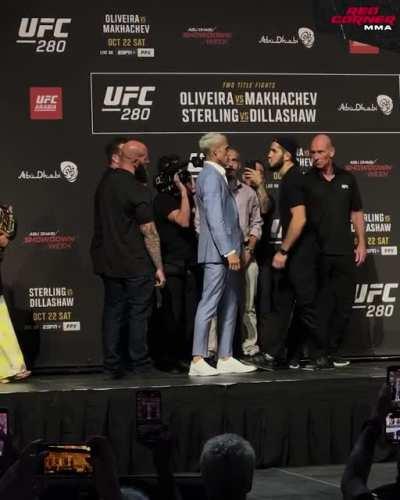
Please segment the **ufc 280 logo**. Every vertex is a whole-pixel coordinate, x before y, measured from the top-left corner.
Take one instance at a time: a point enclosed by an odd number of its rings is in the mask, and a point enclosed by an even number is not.
[[[356,286],[356,290],[353,308],[356,309],[366,309],[366,317],[391,317],[394,311],[394,307],[397,300],[395,293],[399,286],[399,283],[373,283],[369,284],[359,284]]]
[[[61,53],[65,51],[69,33],[67,30],[72,20],[71,18],[28,18],[24,17],[21,20],[18,32],[18,36],[17,43],[36,44],[36,48],[35,51],[39,53]]]
[[[104,95],[102,111],[107,112],[118,112],[121,116],[121,120],[145,121],[150,118],[151,111],[151,107],[153,103],[153,94],[157,88],[153,86],[107,86]]]

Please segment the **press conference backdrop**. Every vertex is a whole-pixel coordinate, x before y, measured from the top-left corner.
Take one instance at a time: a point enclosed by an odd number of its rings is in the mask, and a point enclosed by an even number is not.
[[[91,366],[101,364],[101,317],[103,292],[100,280],[92,272],[89,251],[92,230],[94,189],[106,166],[103,146],[116,135],[129,134],[148,144],[153,165],[162,154],[177,153],[188,159],[196,151],[200,134],[210,131],[226,132],[232,145],[240,150],[243,159],[264,159],[267,146],[276,133],[293,133],[299,141],[298,160],[302,167],[309,168],[309,143],[313,133],[328,132],[336,145],[336,161],[356,176],[363,197],[369,250],[366,264],[358,270],[352,321],[345,352],[356,357],[400,354],[399,299],[399,164],[398,143],[400,134],[399,80],[400,66],[394,33],[398,30],[398,18],[388,2],[360,3],[371,10],[349,10],[349,3],[280,0],[276,2],[205,2],[99,1],[89,7],[79,2],[15,1],[3,6],[1,37],[3,76],[1,81],[2,133],[1,202],[13,204],[19,223],[17,237],[7,250],[3,268],[6,291],[21,341],[38,349],[37,367]],[[280,179],[269,174],[268,187],[272,195],[276,194]],[[275,218],[272,238],[279,240],[279,221]]]

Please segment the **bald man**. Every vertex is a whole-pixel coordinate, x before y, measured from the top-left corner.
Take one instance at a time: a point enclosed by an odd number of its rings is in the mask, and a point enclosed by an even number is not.
[[[327,353],[331,358],[335,367],[346,367],[350,363],[338,355],[345,335],[351,315],[355,289],[355,269],[364,263],[367,254],[362,203],[356,179],[352,174],[336,166],[334,162],[335,150],[330,137],[324,134],[319,134],[312,139],[310,150],[313,167],[306,177],[306,188],[309,210],[309,219],[317,234],[321,252],[320,271],[320,285],[318,310],[322,328],[327,342]],[[351,229],[351,221],[355,231],[355,239]]]
[[[138,171],[146,169],[149,163],[148,149],[144,144],[135,140],[129,140],[114,152],[119,156],[114,168],[99,182],[95,197],[95,222],[96,234],[92,241],[91,252],[95,272],[101,276],[105,288],[103,318],[103,364],[109,378],[118,379],[124,375],[124,368],[120,351],[122,327],[128,323],[130,369],[136,373],[147,371],[151,366],[147,346],[147,324],[150,313],[154,286],[164,286],[165,280],[161,256],[159,238],[154,222],[151,191],[137,179]]]

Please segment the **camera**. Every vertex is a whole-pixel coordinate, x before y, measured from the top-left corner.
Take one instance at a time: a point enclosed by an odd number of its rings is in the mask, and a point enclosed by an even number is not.
[[[182,161],[178,155],[171,154],[171,155],[162,156],[159,160],[158,167],[160,173],[154,177],[154,186],[159,193],[167,193],[175,195],[179,195],[179,191],[175,183],[174,178],[175,174],[177,174],[181,182],[185,184],[191,181],[191,174],[188,170],[189,162],[185,161]]]

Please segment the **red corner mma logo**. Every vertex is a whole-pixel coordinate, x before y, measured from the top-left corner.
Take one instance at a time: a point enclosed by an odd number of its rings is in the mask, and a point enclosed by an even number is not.
[[[33,120],[54,120],[63,119],[62,91],[62,87],[30,87],[30,118]]]

